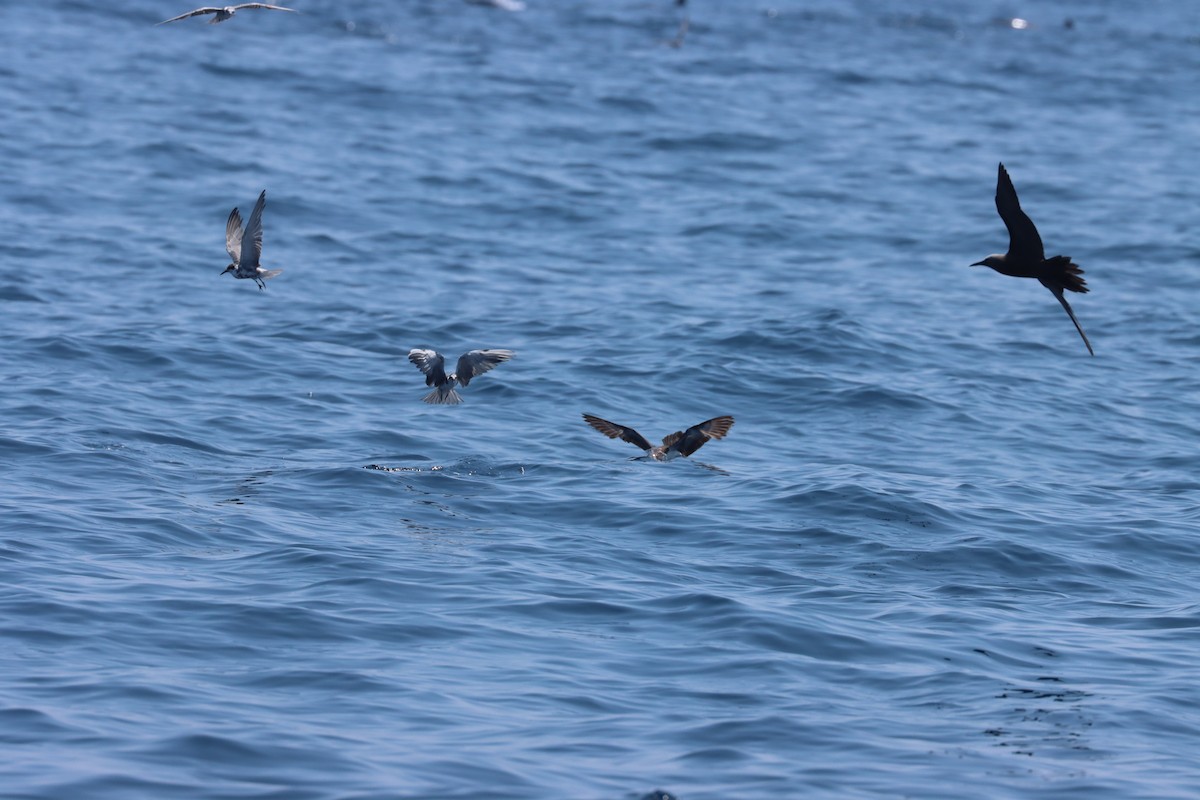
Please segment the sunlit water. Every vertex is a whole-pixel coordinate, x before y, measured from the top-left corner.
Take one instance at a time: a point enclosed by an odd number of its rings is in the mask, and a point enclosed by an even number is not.
[[[154,27],[188,3],[10,0],[0,5],[0,521],[0,794],[7,798],[474,798],[634,800],[660,790],[683,800],[835,798],[1191,798],[1200,793],[1200,600],[1198,121],[1200,26],[1192,3],[930,3],[693,2],[682,47],[670,47],[682,13],[666,0],[533,0],[518,14],[447,0],[294,1],[303,14],[248,11],[217,27],[195,20]],[[992,200],[997,162],[1004,161],[1050,252],[1074,256],[1093,291],[1071,301],[1098,354],[1092,359],[1049,291],[969,264],[1008,244]],[[472,347],[515,348],[517,358],[471,383],[459,408],[426,407],[422,378],[404,356],[418,345],[456,355]],[[581,411],[633,426],[652,439],[723,413],[737,418],[728,438],[666,465],[629,460],[638,450],[586,428]],[[224,217],[267,190],[264,266],[285,269],[264,291],[224,274]]]

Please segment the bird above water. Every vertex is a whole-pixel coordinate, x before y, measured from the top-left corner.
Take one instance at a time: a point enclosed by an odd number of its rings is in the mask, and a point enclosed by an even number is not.
[[[282,273],[282,269],[267,270],[259,266],[263,239],[262,216],[265,205],[265,189],[260,195],[251,213],[249,222],[243,232],[242,221],[238,208],[234,208],[228,217],[226,229],[227,251],[233,262],[226,267],[221,274],[232,272],[236,279],[254,279],[260,290],[265,289],[264,280],[273,278]]]
[[[1054,294],[1079,332],[1090,354],[1094,356],[1092,346],[1064,296],[1064,290],[1080,293],[1088,292],[1082,269],[1071,261],[1069,256],[1057,255],[1049,259],[1045,258],[1043,245],[1035,225],[1021,209],[1016,191],[1002,162],[999,166],[995,201],[998,212],[1005,224],[1010,236],[1009,248],[1007,254],[993,254],[970,266],[987,266],[1002,274],[1018,277],[1037,278],[1039,282]]]
[[[432,404],[458,404],[463,401],[455,389],[456,384],[466,387],[472,379],[495,368],[498,364],[508,361],[516,355],[514,351],[503,349],[482,349],[472,350],[460,356],[457,363],[455,372],[449,374],[445,373],[445,361],[443,355],[434,350],[414,348],[408,353],[408,358],[426,377],[426,385],[434,387],[430,393],[422,398],[424,402]]]
[[[668,461],[678,457],[689,457],[711,439],[721,439],[727,434],[734,423],[733,416],[720,416],[695,425],[682,432],[678,431],[665,437],[661,445],[653,445],[634,429],[616,424],[584,412],[583,417],[587,424],[609,438],[619,438],[636,446],[645,451],[645,456],[656,461]]]
[[[520,0],[466,0],[467,3],[480,6],[486,6],[508,11],[521,11],[525,10],[525,3]]]
[[[227,20],[234,16],[238,10],[247,9],[262,9],[283,11],[295,13],[295,9],[288,8],[264,3],[246,3],[233,6],[215,7],[202,7],[156,24],[160,25],[196,16],[211,14],[215,15],[208,24],[216,24]]]

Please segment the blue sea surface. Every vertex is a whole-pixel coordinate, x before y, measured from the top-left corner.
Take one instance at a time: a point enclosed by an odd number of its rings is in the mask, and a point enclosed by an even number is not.
[[[518,14],[452,0],[293,0],[300,14],[247,10],[222,25],[157,22],[187,10],[186,0],[5,0],[0,7],[0,791],[5,800],[253,799],[776,800],[783,798],[1194,798],[1200,796],[1200,6],[1192,2],[757,0],[533,0]],[[1070,297],[1096,358],[1045,288],[971,265],[1009,243],[992,198],[1002,161],[1048,248],[1081,264],[1092,292]],[[471,382],[459,407],[426,406],[423,378],[405,358],[412,348],[513,348],[516,358]],[[583,411],[660,437],[723,413],[737,418],[729,435],[687,458],[659,464],[585,426]],[[225,274],[224,221],[234,205],[247,213],[266,188],[263,266],[285,270],[263,290]]]

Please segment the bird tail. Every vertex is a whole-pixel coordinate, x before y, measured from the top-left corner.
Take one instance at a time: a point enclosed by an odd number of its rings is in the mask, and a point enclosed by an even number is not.
[[[437,387],[423,398],[423,401],[430,404],[459,404],[463,401],[452,385],[443,385]]]
[[[1095,356],[1094,351],[1086,334],[1077,320],[1070,305],[1065,298],[1062,291],[1060,290],[1054,293],[1075,326],[1086,346],[1090,355]]]
[[[1086,294],[1089,290],[1083,277],[1083,270],[1076,264],[1072,262],[1070,256],[1057,255],[1044,261],[1043,265],[1046,276],[1051,282],[1056,283],[1069,291]]]
[[[269,270],[263,270],[257,274],[263,280],[271,279],[279,275],[284,271],[281,269],[273,269]]]

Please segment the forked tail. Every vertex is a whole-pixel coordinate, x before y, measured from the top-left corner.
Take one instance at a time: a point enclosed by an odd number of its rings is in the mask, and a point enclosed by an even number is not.
[[[1065,298],[1062,291],[1060,290],[1054,293],[1075,326],[1083,340],[1090,354],[1094,357],[1094,351],[1084,331],[1078,322],[1071,307]]]
[[[452,384],[445,384],[434,389],[423,398],[424,402],[432,404],[459,404],[463,401],[460,396],[454,388]]]
[[[1069,291],[1086,294],[1089,290],[1083,277],[1083,270],[1077,265],[1072,262],[1069,256],[1058,255],[1043,261],[1043,283],[1056,284]]]

